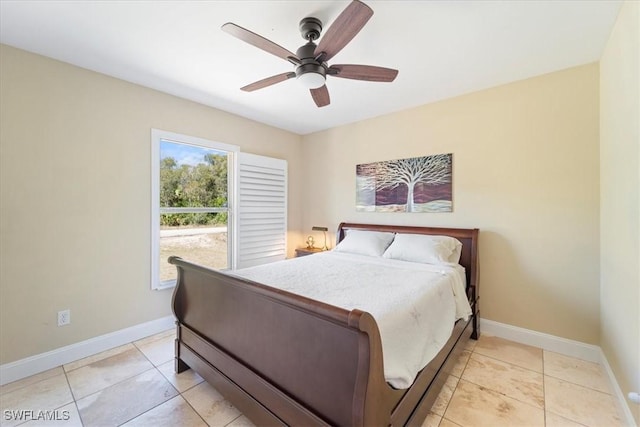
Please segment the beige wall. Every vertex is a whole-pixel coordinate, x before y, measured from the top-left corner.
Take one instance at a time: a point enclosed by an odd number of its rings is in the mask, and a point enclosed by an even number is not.
[[[342,221],[480,228],[481,298],[481,317],[591,344],[599,344],[599,267],[598,64],[591,64],[534,78],[305,136],[303,149],[305,164],[314,166],[308,177],[306,197],[303,225],[306,230],[313,225],[326,225],[333,228]],[[434,214],[414,213],[355,213],[355,165],[361,163],[428,155],[437,153],[454,153],[453,192],[454,212]]]
[[[601,290],[601,346],[623,392],[640,391],[640,157],[640,2],[626,1],[622,7],[600,63],[600,87],[601,107],[600,111],[601,207],[600,233],[601,237]],[[636,421],[640,425],[640,405],[629,404]]]
[[[628,377],[635,352],[615,350],[622,339],[634,346],[633,331],[618,332],[632,314],[615,313],[618,305],[633,298],[633,287],[617,287],[603,282],[617,283],[617,264],[607,266],[607,254],[618,255],[613,245],[606,247],[607,229],[619,230],[613,217],[602,209],[603,236],[599,236],[600,213],[599,184],[617,188],[628,181],[638,195],[638,183],[612,175],[618,160],[626,158],[628,173],[632,154],[638,158],[637,131],[635,153],[630,139],[622,152],[612,142],[634,122],[630,117],[618,128],[620,94],[613,87],[623,67],[615,32],[601,66],[602,79],[597,64],[574,68],[302,137],[207,107],[2,45],[0,51],[0,230],[1,238],[0,293],[0,363],[5,363],[170,314],[170,291],[149,290],[149,231],[150,127],[241,145],[242,150],[289,160],[289,251],[302,244],[312,225],[336,226],[341,221],[349,221],[481,228],[481,316],[487,319],[599,345],[600,308],[602,315],[603,346],[618,376]],[[355,212],[355,164],[447,152],[454,153],[454,212],[449,214],[368,214]],[[72,309],[73,325],[59,329],[55,324],[55,312],[66,307]],[[599,78],[602,86],[602,146],[599,154]],[[599,176],[599,155],[613,157],[602,165],[602,183]],[[599,238],[603,239],[603,263],[599,261]],[[638,227],[637,201],[632,224]],[[629,32],[627,18],[620,31]],[[632,257],[632,245],[623,253]],[[602,297],[599,288],[600,275],[603,281]],[[621,16],[629,16],[628,5]]]
[[[6,46],[0,46],[0,151],[0,252],[0,363],[6,363],[103,334],[170,315],[171,290],[150,291],[150,128],[156,128],[237,145],[244,151],[286,159],[289,165],[289,202],[290,252],[302,238],[294,232],[300,229],[302,200],[301,137],[224,112]],[[56,311],[71,308],[72,324],[61,328],[56,326]]]

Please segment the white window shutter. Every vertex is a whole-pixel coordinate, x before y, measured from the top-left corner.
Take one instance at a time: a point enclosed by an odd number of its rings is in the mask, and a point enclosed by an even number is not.
[[[237,211],[235,224],[234,269],[254,266],[285,259],[286,255],[287,205],[287,160],[278,159],[240,152],[238,158],[236,191]]]

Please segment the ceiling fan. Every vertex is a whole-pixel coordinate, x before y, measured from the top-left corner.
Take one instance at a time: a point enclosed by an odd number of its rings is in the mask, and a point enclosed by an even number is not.
[[[323,107],[330,104],[329,92],[325,84],[326,76],[330,76],[350,79],[379,82],[392,82],[398,74],[398,70],[375,66],[347,64],[335,64],[330,66],[326,63],[346,46],[364,26],[373,15],[373,11],[370,7],[358,0],[353,0],[338,17],[328,29],[317,45],[315,41],[319,39],[322,28],[322,23],[319,19],[312,17],[306,17],[300,21],[299,27],[302,37],[308,42],[297,50],[295,54],[273,42],[259,35],[232,23],[227,23],[222,26],[222,30],[241,40],[287,61],[295,65],[295,71],[278,74],[258,81],[241,88],[241,90],[249,92],[264,88],[287,80],[295,77],[306,87],[310,89],[311,96],[318,107]]]

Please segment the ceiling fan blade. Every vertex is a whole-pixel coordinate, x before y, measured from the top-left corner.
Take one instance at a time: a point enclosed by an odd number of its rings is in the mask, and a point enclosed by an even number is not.
[[[288,72],[276,75],[258,81],[248,85],[241,88],[244,91],[249,92],[264,88],[274,84],[282,82],[291,78],[296,77],[296,74],[293,72]]]
[[[326,106],[330,104],[330,99],[328,90],[325,84],[319,88],[314,89],[310,89],[310,92],[314,101],[318,107],[322,107]]]
[[[398,70],[375,66],[347,64],[336,64],[329,67],[327,74],[335,77],[378,82],[392,82],[396,77],[398,73]]]
[[[221,27],[223,31],[245,42],[285,60],[289,61],[289,57],[299,61],[295,54],[273,42],[261,36],[235,24],[231,23],[226,23]]]
[[[373,10],[368,6],[358,0],[353,0],[331,25],[321,39],[315,51],[316,57],[321,53],[325,53],[320,60],[327,61],[337,54],[341,50],[351,41],[364,26],[373,14]]]

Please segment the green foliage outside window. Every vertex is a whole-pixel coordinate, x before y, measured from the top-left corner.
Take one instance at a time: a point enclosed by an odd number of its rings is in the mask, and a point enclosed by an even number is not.
[[[226,207],[228,202],[227,187],[227,156],[208,153],[204,156],[206,163],[201,163],[194,166],[185,164],[179,165],[173,157],[162,158],[160,168],[160,207]],[[227,225],[227,212],[213,213],[197,212],[199,213],[181,213],[161,214],[161,226],[214,225]]]

